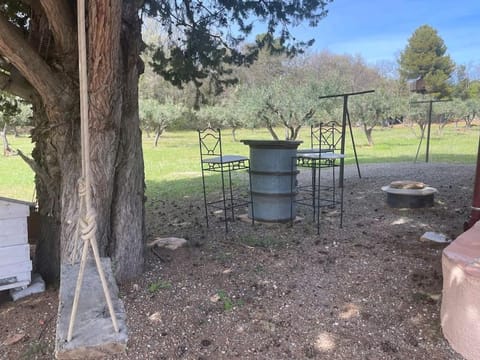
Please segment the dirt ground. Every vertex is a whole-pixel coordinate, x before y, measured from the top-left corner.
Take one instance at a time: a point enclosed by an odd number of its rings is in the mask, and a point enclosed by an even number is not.
[[[148,252],[146,270],[141,278],[120,287],[128,318],[129,343],[127,353],[115,359],[414,359],[462,359],[450,347],[442,335],[439,318],[442,285],[441,256],[443,245],[420,242],[419,237],[426,231],[440,232],[451,238],[458,236],[469,213],[475,169],[473,165],[420,164],[381,164],[361,166],[362,178],[358,177],[353,167],[346,167],[344,227],[339,229],[339,218],[330,213],[322,213],[321,234],[317,236],[310,209],[299,209],[304,220],[294,224],[252,224],[235,220],[227,237],[220,219],[213,220],[209,230],[205,226],[202,203],[188,198],[173,202],[149,198],[147,223],[149,238],[172,236],[187,238],[189,245],[174,251],[159,249]],[[58,291],[51,286],[46,292],[12,303],[4,291],[0,297],[0,359],[53,359]],[[434,208],[404,210],[388,208],[380,188],[394,180],[417,180],[438,188]]]

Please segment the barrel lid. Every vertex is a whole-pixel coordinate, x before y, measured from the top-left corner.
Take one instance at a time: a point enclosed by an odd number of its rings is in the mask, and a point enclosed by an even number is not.
[[[304,141],[282,140],[250,140],[241,140],[241,142],[254,148],[258,148],[279,149],[296,149]]]

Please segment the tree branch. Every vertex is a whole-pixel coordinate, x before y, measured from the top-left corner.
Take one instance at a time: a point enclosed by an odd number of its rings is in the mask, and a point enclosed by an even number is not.
[[[18,70],[37,91],[40,95],[45,105],[52,107],[54,109],[59,106],[63,98],[62,93],[66,96],[65,91],[66,82],[61,80],[57,74],[53,72],[49,66],[27,42],[20,31],[3,16],[0,15],[0,45],[0,54],[7,58],[10,63]]]
[[[29,102],[31,102],[36,93],[34,89],[23,76],[14,69],[9,75],[1,71],[0,72],[0,90],[7,92],[11,94],[19,97]]]
[[[24,154],[23,153],[20,149],[16,150],[18,154],[24,161],[41,180],[45,185],[47,189],[52,188],[54,188],[49,186],[53,181],[52,179],[45,170],[38,165],[35,161]]]
[[[54,39],[56,45],[61,54],[70,55],[75,53],[75,46],[76,42],[75,33],[75,24],[72,11],[67,0],[39,0],[42,6],[49,23]]]

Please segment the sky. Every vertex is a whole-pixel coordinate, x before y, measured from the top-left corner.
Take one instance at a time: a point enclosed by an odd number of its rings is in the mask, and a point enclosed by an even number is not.
[[[426,24],[436,29],[447,47],[447,52],[456,64],[462,64],[472,67],[480,65],[480,0],[462,0],[450,1],[428,0],[335,0],[327,6],[328,15],[320,21],[317,27],[311,28],[306,25],[301,25],[293,31],[298,39],[306,40],[312,38],[316,39],[311,51],[328,50],[333,53],[340,54],[360,55],[370,64],[376,64],[380,62],[395,62],[401,52],[408,43],[408,40],[415,30],[422,25]]]

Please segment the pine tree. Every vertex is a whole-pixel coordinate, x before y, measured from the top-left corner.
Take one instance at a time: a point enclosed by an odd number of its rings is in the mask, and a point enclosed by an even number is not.
[[[420,79],[424,79],[427,92],[433,93],[440,97],[448,96],[450,92],[448,81],[455,67],[454,63],[448,54],[446,54],[447,48],[443,40],[438,34],[436,30],[428,25],[423,25],[416,29],[409,39],[408,44],[400,56],[399,62],[400,68],[400,74],[404,80]]]

